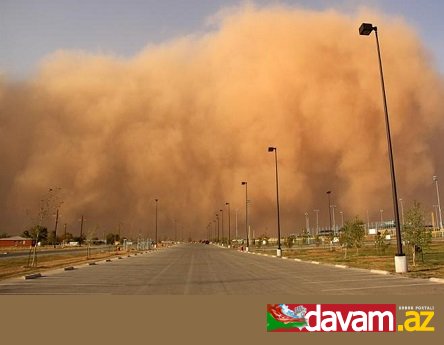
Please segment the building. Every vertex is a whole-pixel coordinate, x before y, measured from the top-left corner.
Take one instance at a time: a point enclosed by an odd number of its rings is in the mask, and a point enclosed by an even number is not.
[[[11,237],[5,238],[0,238],[0,247],[29,247],[33,244],[33,240],[30,238],[26,238],[19,236],[15,236]]]

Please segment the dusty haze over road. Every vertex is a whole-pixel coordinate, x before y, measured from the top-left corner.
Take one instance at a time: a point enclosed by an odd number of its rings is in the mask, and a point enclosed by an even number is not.
[[[353,16],[331,11],[317,12],[285,7],[257,8],[247,7],[226,10],[213,18],[214,29],[209,33],[197,33],[158,45],[149,46],[130,59],[77,51],[58,51],[44,59],[37,74],[25,82],[0,79],[0,230],[12,234],[22,232],[31,222],[37,213],[40,201],[51,187],[62,187],[62,223],[69,223],[69,232],[78,233],[80,215],[85,214],[87,227],[99,226],[98,233],[116,228],[120,220],[128,234],[146,233],[152,236],[154,225],[154,198],[159,198],[159,227],[172,237],[175,218],[189,232],[204,236],[206,225],[228,200],[233,209],[239,208],[239,227],[243,230],[244,190],[239,182],[248,179],[251,223],[257,234],[275,231],[274,157],[266,151],[269,145],[278,147],[280,176],[282,229],[284,235],[305,226],[304,213],[319,209],[321,225],[329,223],[325,191],[332,190],[335,205],[348,217],[359,213],[365,219],[366,209],[376,221],[381,208],[386,209],[385,218],[391,217],[391,195],[380,83],[374,37],[359,37],[358,28],[363,21],[373,22],[379,29],[400,196],[408,203],[416,199],[423,201],[426,210],[432,210],[434,191],[432,175],[444,176],[442,160],[444,104],[443,79],[415,33],[399,18],[391,18],[366,10]]]

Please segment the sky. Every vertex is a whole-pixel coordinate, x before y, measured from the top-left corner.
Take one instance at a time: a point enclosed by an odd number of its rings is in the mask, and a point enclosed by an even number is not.
[[[346,221],[356,215],[373,222],[392,217],[392,204],[382,103],[374,37],[359,37],[358,26],[365,20],[377,25],[382,49],[397,172],[398,194],[406,210],[418,199],[422,204],[430,222],[436,198],[432,175],[444,176],[443,148],[444,120],[444,54],[441,42],[443,5],[435,1],[259,1],[246,3],[235,1],[12,1],[0,0],[0,215],[0,233],[17,234],[42,220],[45,207],[45,225],[53,222],[54,207],[62,207],[60,224],[67,223],[69,231],[78,232],[80,216],[86,218],[86,232],[104,234],[123,224],[125,233],[153,235],[154,199],[159,198],[159,226],[170,239],[176,222],[183,231],[206,236],[206,225],[215,226],[215,215],[229,203],[239,214],[239,229],[244,227],[245,188],[239,182],[248,180],[249,222],[256,234],[274,234],[276,203],[274,165],[267,146],[279,147],[280,216],[284,235],[300,231],[305,225],[305,212],[309,213],[311,227],[315,224],[314,209],[319,209],[320,227],[328,226],[327,190],[332,190],[332,201],[336,208],[336,222],[341,210]]]
[[[23,79],[33,73],[42,59],[49,54],[60,49],[84,50],[90,52],[101,52],[118,56],[129,57],[141,51],[145,46],[171,40],[182,36],[209,31],[213,29],[210,18],[223,9],[246,2],[227,0],[186,0],[83,0],[0,0],[0,72],[12,78]],[[335,1],[288,1],[254,1],[256,5],[285,4],[309,9],[322,10],[331,8],[350,13],[363,6],[378,10],[388,15],[401,16],[417,31],[442,73],[444,73],[444,46],[442,42],[444,3],[440,1],[399,0]],[[383,35],[382,27],[379,34]]]

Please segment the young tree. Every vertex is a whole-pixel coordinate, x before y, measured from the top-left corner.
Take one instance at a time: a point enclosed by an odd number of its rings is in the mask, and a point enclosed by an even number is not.
[[[296,236],[294,235],[289,235],[286,240],[288,248],[292,248],[296,241]]]
[[[413,266],[416,266],[416,252],[418,251],[424,252],[425,249],[429,248],[432,239],[431,230],[425,227],[425,216],[423,211],[422,211],[420,203],[415,200],[413,207],[406,212],[405,223],[403,229],[403,235],[404,239],[412,251]]]
[[[382,232],[380,231],[378,231],[375,237],[375,244],[376,250],[378,254],[385,254],[385,252],[387,248],[389,245],[385,240],[386,233],[387,231],[386,230]]]
[[[364,239],[365,233],[364,225],[363,221],[356,217],[355,218],[346,222],[340,232],[339,241],[341,245],[345,250],[344,258],[348,257],[347,256],[347,249],[355,247],[356,249],[356,253],[359,254],[359,249],[362,245]]]

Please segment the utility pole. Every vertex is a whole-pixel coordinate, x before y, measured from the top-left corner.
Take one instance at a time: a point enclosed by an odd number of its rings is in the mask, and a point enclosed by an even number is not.
[[[81,247],[83,240],[83,227],[84,221],[84,217],[82,214],[81,219],[80,233],[80,237],[79,244]]]
[[[57,207],[56,212],[56,216],[54,232],[53,247],[56,248],[57,238],[57,230],[59,214],[59,210]]]

